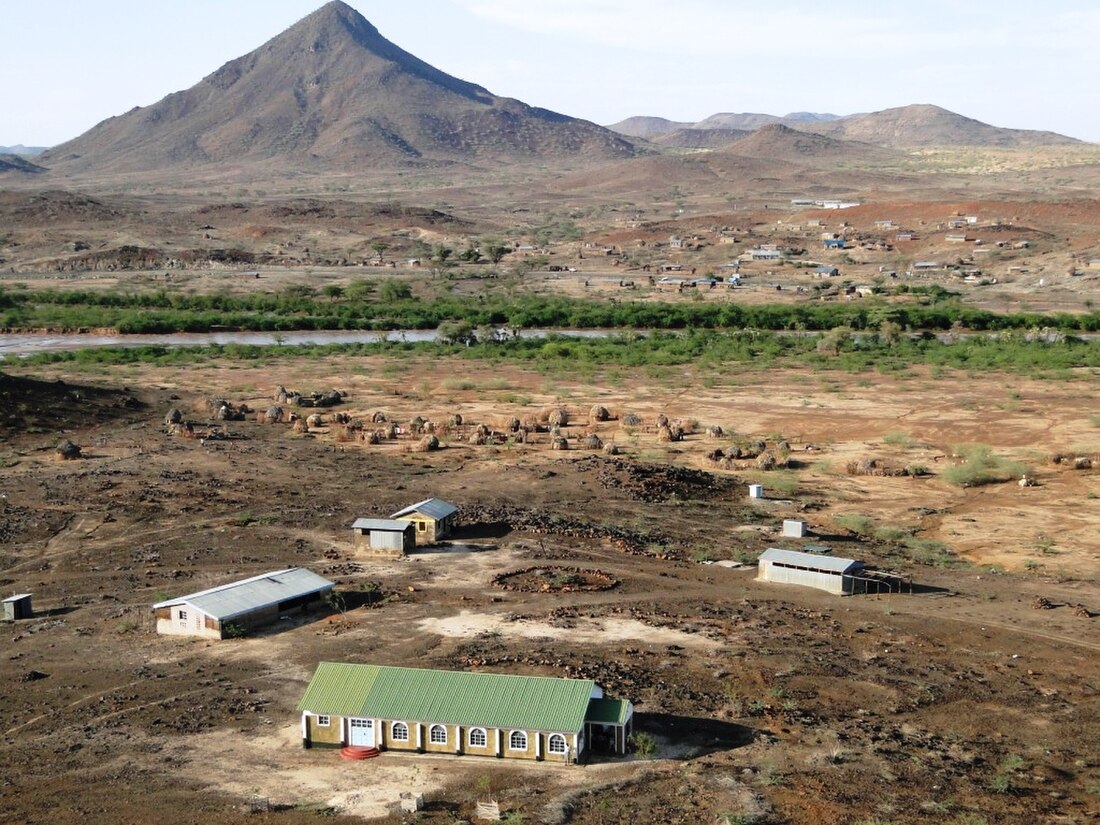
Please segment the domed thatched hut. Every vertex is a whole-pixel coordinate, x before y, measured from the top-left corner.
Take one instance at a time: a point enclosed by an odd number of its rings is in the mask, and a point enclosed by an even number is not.
[[[177,408],[172,408],[167,414],[165,418],[165,425],[180,424],[183,420],[183,412]]]
[[[263,423],[271,424],[280,422],[284,419],[285,413],[281,406],[272,406],[263,414]]]
[[[315,428],[323,426],[323,417],[319,414],[314,413],[310,415],[306,420],[308,427]]]
[[[758,470],[769,471],[776,469],[778,463],[775,455],[770,452],[761,453],[756,460],[756,466]]]
[[[663,414],[659,414],[656,420],[658,428],[665,427],[669,426],[669,421],[668,417]]]
[[[82,452],[81,448],[70,440],[66,439],[59,443],[55,449],[55,456],[60,460],[74,460],[82,458]]]
[[[381,433],[375,429],[364,435],[364,439],[368,445],[378,445],[382,443],[383,438]]]
[[[550,446],[552,450],[559,450],[564,451],[569,449],[568,441],[562,436],[559,435],[552,438]]]
[[[563,408],[557,408],[550,412],[548,418],[548,422],[551,427],[559,427],[566,426],[569,421],[569,413]]]
[[[297,434],[306,434],[310,430],[306,420],[299,417],[293,420],[292,431]]]
[[[429,452],[437,450],[440,448],[440,443],[438,438],[434,435],[429,434],[423,437],[417,444],[415,448],[417,452]]]
[[[616,456],[621,454],[621,450],[619,446],[613,443],[606,443],[603,448],[603,452],[607,455],[612,456]]]
[[[371,423],[386,423],[388,419],[387,415],[381,411],[376,411],[372,416]]]
[[[454,413],[450,418],[450,426],[461,426],[464,420],[462,415],[458,413]]]
[[[603,441],[594,432],[585,437],[583,444],[584,449],[589,450],[601,450],[603,447]]]
[[[641,417],[634,413],[627,413],[621,416],[620,421],[621,426],[625,428],[630,427],[637,427],[643,424]]]
[[[593,422],[605,422],[611,419],[610,413],[607,408],[601,405],[594,405],[590,411],[590,420]]]
[[[713,425],[707,428],[707,434],[708,438],[718,439],[723,437],[725,433],[722,427],[718,425]]]

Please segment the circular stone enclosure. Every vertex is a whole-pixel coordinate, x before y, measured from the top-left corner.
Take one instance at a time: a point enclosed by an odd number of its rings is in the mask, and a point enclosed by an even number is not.
[[[535,566],[496,575],[492,580],[493,585],[509,591],[541,593],[594,592],[610,590],[620,585],[620,580],[609,573],[596,569],[586,569],[557,566]]]

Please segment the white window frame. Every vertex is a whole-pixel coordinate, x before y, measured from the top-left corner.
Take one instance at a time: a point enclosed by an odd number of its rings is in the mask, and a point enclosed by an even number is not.
[[[518,730],[514,730],[509,733],[508,746],[510,751],[523,752],[527,752],[529,749],[529,738],[526,731]],[[517,736],[522,737],[523,747],[517,747],[513,744]]]
[[[410,741],[410,734],[409,727],[406,723],[399,721],[391,723],[391,740],[395,742],[402,742],[406,743]],[[404,729],[404,737],[398,735],[398,729],[399,727]]]
[[[436,745],[446,745],[448,742],[448,733],[446,725],[434,724],[429,728],[429,744]],[[442,739],[438,740],[436,736],[437,731],[441,731]]]
[[[568,740],[563,734],[553,734],[548,737],[547,750],[548,754],[565,755],[568,753]],[[560,742],[560,749],[555,748],[556,742]]]
[[[188,615],[187,610],[179,609],[177,613],[179,626],[186,627],[188,619]]]
[[[483,728],[472,728],[468,730],[468,743],[470,747],[480,748],[484,748],[488,747],[488,742],[487,731]],[[474,735],[478,733],[483,741],[479,742],[474,742]]]
[[[317,727],[330,727],[331,723],[331,715],[326,715],[319,714],[315,716],[316,720]]]

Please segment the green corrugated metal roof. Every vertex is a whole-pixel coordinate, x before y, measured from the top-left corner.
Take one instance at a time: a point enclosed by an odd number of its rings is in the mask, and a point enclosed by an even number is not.
[[[419,722],[485,726],[568,733],[579,731],[583,725],[595,685],[594,681],[322,662],[319,666],[298,706],[298,710],[314,713]]]
[[[625,700],[601,698],[591,700],[587,712],[585,721],[600,724],[606,724],[625,725],[630,715],[631,703]]]

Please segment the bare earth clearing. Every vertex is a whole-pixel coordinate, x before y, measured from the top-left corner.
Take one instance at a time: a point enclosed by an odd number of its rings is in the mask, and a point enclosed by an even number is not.
[[[969,813],[998,822],[1083,822],[1098,812],[1100,556],[1096,547],[1100,474],[1048,463],[1051,452],[1097,447],[1095,381],[1060,383],[1001,376],[734,372],[704,381],[689,369],[610,370],[598,375],[557,375],[473,362],[338,358],[197,366],[187,371],[150,367],[35,368],[55,403],[25,417],[0,448],[0,578],[6,590],[33,591],[37,617],[5,627],[0,674],[9,698],[0,716],[2,818],[31,822],[134,821],[169,806],[185,821],[237,822],[249,797],[267,797],[276,810],[249,821],[310,822],[325,807],[362,818],[387,816],[402,789],[428,793],[428,822],[470,816],[474,800],[491,796],[538,822],[711,822],[726,813],[766,815],[776,822],[950,822]],[[300,750],[294,706],[317,661],[328,659],[590,677],[636,703],[640,728],[658,737],[657,757],[567,769],[450,758],[386,756],[368,763],[344,764],[333,752]],[[454,414],[494,426],[563,405],[580,424],[565,428],[572,450],[551,453],[545,432],[523,445],[472,446],[453,428],[439,453],[413,454],[407,442],[339,442],[331,423],[299,436],[286,425],[227,422],[232,441],[170,438],[160,422],[175,405],[201,430],[212,425],[201,400],[214,395],[265,409],[276,385],[348,391],[344,413],[446,421]],[[378,581],[386,600],[243,640],[209,643],[157,638],[148,605],[238,576],[302,563],[353,591]],[[770,544],[797,545],[776,535],[782,518],[805,518],[816,542],[905,574],[925,589],[913,595],[847,598],[755,582],[755,572],[699,562],[754,557]],[[355,557],[347,527],[357,515],[380,515],[433,494],[461,504],[467,522],[451,546],[384,563]],[[940,478],[954,443],[979,441],[1030,466],[1038,486],[951,487]],[[622,583],[606,591],[523,593],[491,586],[493,576],[541,564],[602,570]],[[733,436],[790,442],[792,470],[715,469],[703,456]],[[929,478],[849,476],[844,466],[863,457],[929,467]],[[700,424],[683,442],[659,443],[654,424],[658,412]],[[592,429],[625,451],[619,459],[579,450],[578,436]],[[595,403],[641,416],[642,426],[586,422]],[[85,449],[86,459],[58,463],[49,448],[62,430]],[[765,483],[770,500],[752,505],[744,492],[748,480]],[[537,532],[507,527],[500,514],[545,525]],[[697,475],[645,474],[666,465],[707,472]],[[726,428],[722,440],[703,435],[711,423]],[[577,529],[568,536],[553,521],[564,516]]]

